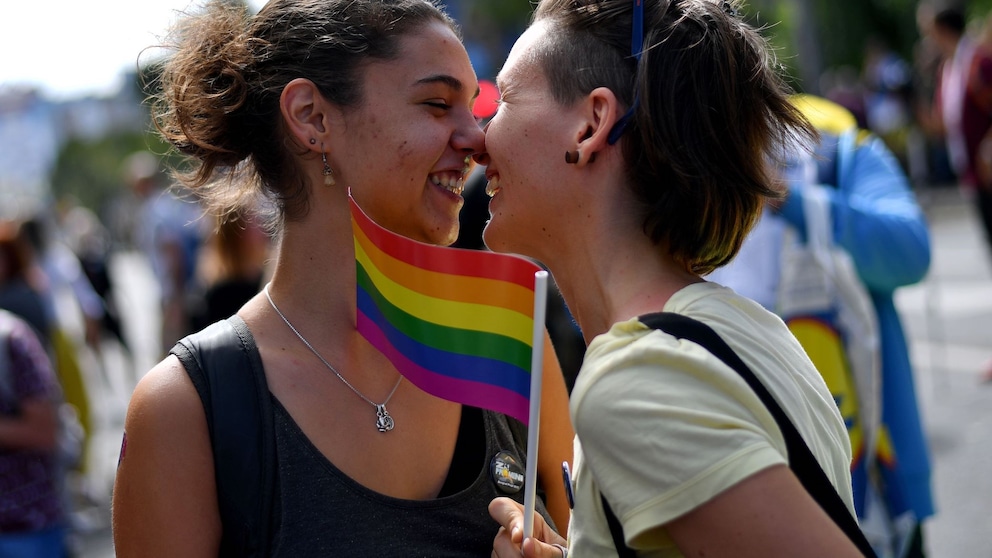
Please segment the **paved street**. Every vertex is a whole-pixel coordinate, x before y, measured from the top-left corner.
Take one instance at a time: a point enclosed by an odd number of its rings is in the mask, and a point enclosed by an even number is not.
[[[979,384],[980,370],[992,360],[992,263],[979,225],[971,207],[962,201],[956,190],[951,189],[920,196],[931,218],[933,239],[933,260],[930,273],[923,283],[899,291],[897,299],[911,343],[913,358],[917,368],[917,387],[934,459],[934,481],[937,515],[927,526],[928,547],[933,558],[992,558],[992,384]]]
[[[979,371],[992,357],[992,261],[970,206],[950,187],[920,195],[931,219],[933,238],[933,262],[929,276],[922,284],[902,289],[896,296],[910,340],[917,371],[917,387],[934,457],[934,482],[938,514],[925,528],[931,558],[992,558],[992,384],[979,384]],[[80,558],[105,558],[113,556],[109,525],[109,496],[115,468],[126,401],[136,377],[134,370],[145,371],[160,358],[153,347],[157,338],[154,286],[150,272],[140,257],[126,253],[114,262],[130,341],[136,352],[133,367],[110,353],[108,370],[97,383],[97,432],[88,484],[96,505],[84,518],[91,530],[80,538]]]
[[[134,253],[122,253],[111,262],[111,272],[115,279],[116,298],[127,340],[132,352],[128,358],[116,343],[105,343],[103,373],[91,373],[89,385],[92,394],[95,428],[87,473],[84,483],[93,505],[82,513],[79,519],[83,526],[77,540],[79,558],[110,558],[114,556],[110,526],[110,499],[120,446],[127,403],[138,378],[161,358],[157,346],[159,337],[157,295],[157,287],[149,265],[141,255]]]

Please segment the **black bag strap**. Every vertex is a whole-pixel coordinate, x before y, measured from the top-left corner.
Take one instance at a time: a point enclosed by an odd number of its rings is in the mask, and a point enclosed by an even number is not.
[[[636,552],[627,545],[624,536],[622,526],[605,497],[605,495],[601,494],[602,505],[614,544],[619,558],[636,558]]]
[[[649,327],[663,331],[678,338],[691,341],[706,349],[740,374],[774,417],[785,439],[790,467],[810,495],[847,535],[866,557],[876,557],[875,553],[856,521],[825,474],[794,425],[762,383],[724,340],[710,326],[691,318],[676,313],[663,312],[640,316],[638,320]],[[621,526],[605,497],[601,494],[608,523],[619,554],[623,558],[635,555],[626,545]]]
[[[275,474],[274,421],[270,397],[260,357],[248,328],[240,317],[232,316],[178,342],[169,352],[178,357],[192,380],[203,403],[212,446],[219,508],[223,531],[219,556],[264,556],[268,554],[272,528]]]

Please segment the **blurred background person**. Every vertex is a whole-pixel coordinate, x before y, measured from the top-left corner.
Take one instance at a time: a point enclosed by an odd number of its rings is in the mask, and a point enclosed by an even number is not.
[[[944,139],[933,128],[931,124],[934,100],[936,96],[938,76],[941,63],[941,54],[930,35],[924,31],[930,26],[934,16],[934,6],[925,0],[918,3],[915,15],[915,24],[919,36],[913,46],[912,55],[913,78],[912,95],[913,119],[918,130],[920,151],[911,153],[910,170],[914,185],[939,186],[952,185],[955,181],[954,172],[951,168]]]
[[[63,501],[63,510],[67,515],[75,509],[75,487],[83,488],[81,482],[71,482],[69,478],[82,480],[86,472],[86,453],[92,430],[91,400],[84,365],[86,347],[81,320],[73,314],[78,311],[75,295],[58,268],[46,265],[37,249],[38,234],[36,218],[0,223],[0,309],[5,309],[25,320],[38,336],[54,374],[58,388],[58,442],[55,454],[57,488]],[[70,332],[74,322],[78,326],[74,337]]]
[[[94,350],[99,350],[99,333],[104,314],[103,303],[83,269],[80,260],[73,250],[62,241],[62,235],[54,214],[40,211],[22,223],[23,231],[44,279],[48,309],[53,321],[69,322],[77,329],[82,340]]]
[[[966,35],[966,20],[962,10],[955,8],[945,8],[936,12],[931,20],[922,22],[921,32],[929,38],[940,53],[942,62],[937,77],[937,86],[931,114],[926,118],[927,129],[945,139],[953,170],[968,196],[972,197],[984,228],[987,244],[992,256],[992,54],[987,46]]]
[[[191,331],[198,331],[215,322],[233,315],[249,300],[259,292],[267,275],[266,265],[270,255],[271,245],[270,237],[259,221],[258,213],[242,211],[217,219],[218,224],[206,241],[199,255],[194,281],[193,294],[187,298]]]
[[[68,429],[59,453],[59,464],[63,473],[75,479],[65,485],[66,510],[73,510],[70,486],[85,489],[89,445],[94,427],[94,406],[101,404],[93,398],[94,384],[104,377],[100,360],[100,324],[103,318],[102,301],[83,271],[78,257],[61,239],[62,234],[54,212],[44,209],[38,211],[22,223],[21,231],[32,256],[33,274],[40,278],[38,283],[49,324],[50,355],[63,398],[64,427]]]
[[[32,251],[25,238],[19,221],[2,221],[0,225],[0,309],[5,309],[17,315],[31,326],[49,355],[51,351],[51,316],[47,309],[46,303],[42,293],[44,279],[38,274]]]
[[[124,163],[125,181],[140,201],[134,236],[138,247],[148,259],[158,284],[162,316],[161,325],[161,354],[182,337],[191,332],[185,297],[187,288],[191,286],[202,241],[203,213],[198,204],[178,196],[175,192],[164,187],[158,159],[151,152],[141,151],[130,155]]]
[[[952,7],[932,12],[921,7],[921,33],[928,37],[941,55],[941,64],[937,77],[937,85],[931,113],[927,117],[927,130],[944,138],[951,165],[964,194],[972,200],[983,226],[988,255],[992,256],[992,45],[966,33],[967,23],[963,10]],[[981,378],[986,382],[992,381],[992,359],[984,365]],[[987,265],[992,263],[992,259],[986,259]],[[925,18],[933,12],[932,19]]]
[[[58,558],[66,556],[66,523],[58,449],[59,420],[58,415],[59,386],[46,352],[34,330],[28,323],[11,312],[0,310],[0,556],[7,558]]]
[[[861,127],[873,132],[884,141],[904,169],[908,168],[908,137],[912,126],[910,104],[912,92],[912,69],[909,63],[897,53],[879,36],[868,37],[865,49],[863,76],[865,92],[867,126]]]
[[[111,236],[108,230],[92,210],[76,203],[70,203],[61,209],[61,221],[65,241],[78,259],[82,270],[99,299],[103,311],[98,330],[101,337],[111,336],[125,352],[129,352],[130,348],[121,323],[120,311],[116,299],[115,280],[110,270]]]
[[[807,218],[804,209],[805,196],[826,195],[834,244],[851,256],[857,276],[866,288],[874,310],[880,342],[880,391],[857,392],[857,386],[836,381],[830,360],[818,358],[824,353],[823,337],[797,335],[826,380],[847,422],[855,452],[852,473],[856,511],[879,556],[912,557],[925,556],[921,524],[935,513],[930,482],[930,452],[919,411],[913,368],[901,320],[893,299],[896,289],[919,282],[926,275],[930,261],[929,232],[925,217],[896,158],[881,139],[857,127],[856,120],[846,109],[825,99],[800,94],[793,99],[822,135],[813,155],[799,153],[783,176],[788,186],[788,196],[782,204],[767,208],[732,263],[710,274],[707,279],[726,285],[773,311],[782,312],[783,290],[798,288],[782,273],[787,227],[806,240]],[[857,416],[859,410],[847,408],[845,400],[856,401],[870,397],[876,407],[881,406],[881,426],[871,424],[871,417]],[[848,368],[853,368],[851,346],[859,339],[842,339],[852,331],[839,331]],[[819,325],[837,328],[837,316],[826,316]]]
[[[826,70],[821,76],[819,85],[824,97],[844,107],[854,115],[860,127],[868,128],[865,101],[865,89],[856,69],[848,64],[839,67]]]

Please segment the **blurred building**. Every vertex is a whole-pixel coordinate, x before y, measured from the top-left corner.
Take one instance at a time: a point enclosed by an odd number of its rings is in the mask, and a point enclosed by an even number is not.
[[[62,145],[71,138],[95,139],[114,131],[127,130],[140,130],[145,126],[146,118],[140,102],[131,88],[126,87],[113,96],[101,97],[87,97],[64,101],[54,101],[46,98],[35,88],[13,85],[0,85],[0,217],[31,213],[50,198],[49,178]]]

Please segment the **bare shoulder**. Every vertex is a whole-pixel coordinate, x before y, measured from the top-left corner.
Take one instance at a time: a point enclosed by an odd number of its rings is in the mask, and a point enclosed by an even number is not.
[[[138,383],[129,403],[125,424],[125,435],[129,444],[124,459],[137,450],[147,450],[164,453],[204,450],[209,454],[209,439],[202,403],[190,378],[177,358],[170,355],[149,371]],[[199,433],[207,443],[203,448],[196,448],[192,443],[200,439]]]
[[[139,381],[129,403],[128,422],[135,420],[154,423],[155,419],[166,420],[191,420],[189,411],[196,409],[201,410],[199,418],[203,420],[202,404],[189,376],[176,356],[170,355],[155,366]],[[206,428],[205,419],[201,425]],[[184,410],[188,412],[176,414]]]
[[[204,410],[192,382],[178,359],[171,355],[149,371],[138,384],[129,403],[120,460],[114,488],[113,513],[115,546],[119,556],[139,555],[144,556],[215,556],[220,533],[212,457]]]

